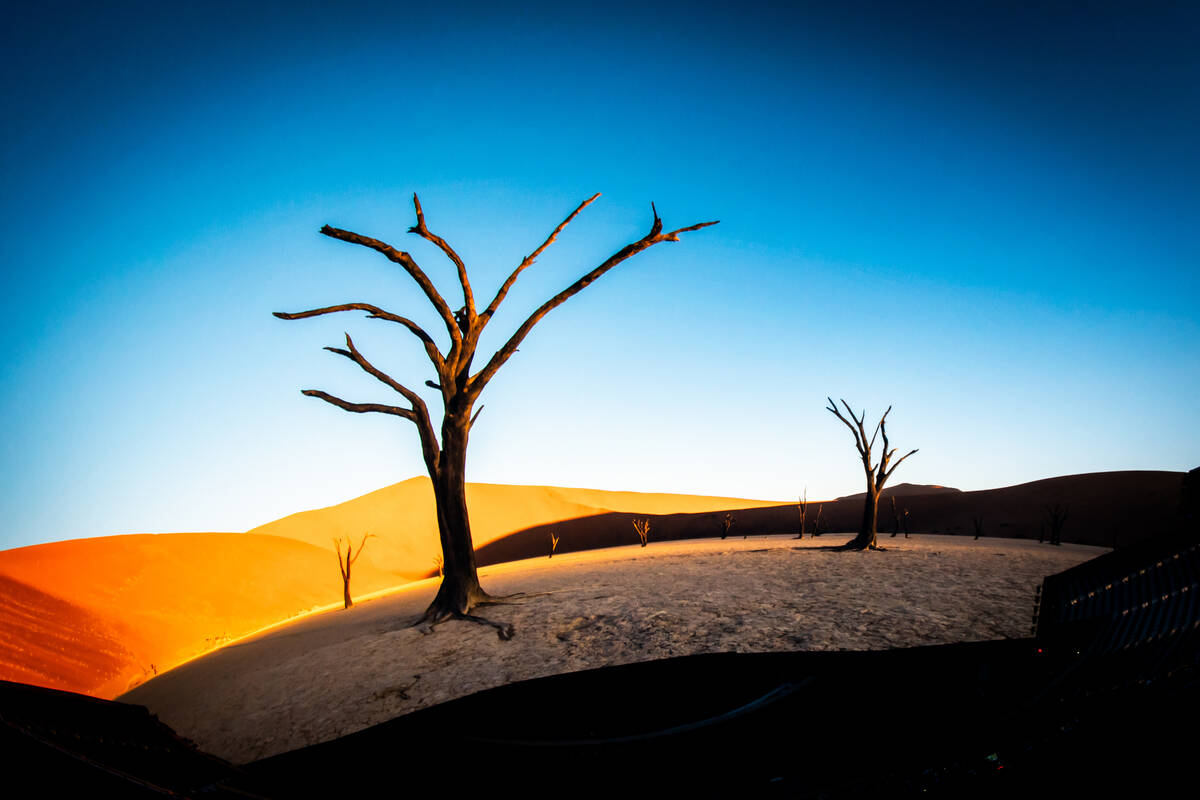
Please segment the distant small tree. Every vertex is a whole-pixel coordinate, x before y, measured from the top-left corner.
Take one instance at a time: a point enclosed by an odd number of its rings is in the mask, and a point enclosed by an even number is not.
[[[813,536],[818,538],[821,534],[823,504],[819,504],[817,513],[813,528]]]
[[[349,609],[353,604],[350,592],[351,568],[361,554],[366,541],[373,534],[365,534],[357,550],[352,549],[350,538],[346,536],[346,552],[343,560],[341,539],[334,539],[335,549],[337,553],[340,573],[343,581],[344,597],[344,608]]]
[[[977,540],[983,535],[983,519],[979,516],[972,516],[972,522],[975,533],[974,539]]]
[[[550,551],[548,558],[552,558],[553,554],[560,539],[551,530],[550,535],[551,544]]]
[[[726,539],[731,530],[735,526],[735,521],[733,515],[727,511],[720,519],[721,529],[722,527],[721,539]]]
[[[647,547],[648,535],[648,531],[650,527],[650,523],[649,519],[634,519],[632,523],[643,547]]]
[[[905,539],[910,538],[909,523],[908,525],[910,510],[905,506],[902,510],[902,514],[901,518]]]
[[[896,538],[899,532],[900,526],[900,519],[894,494],[889,498],[890,500],[891,511],[893,518],[893,530],[890,538]]]
[[[805,528],[807,504],[806,497],[806,487],[803,494],[800,498],[798,503],[799,519],[799,532],[795,539],[803,539]]]
[[[864,507],[858,535],[839,549],[852,550],[877,549],[877,517],[879,496],[885,484],[900,463],[919,450],[914,449],[903,456],[889,468],[890,461],[896,450],[888,450],[889,441],[886,432],[886,418],[892,406],[885,411],[869,441],[864,430],[865,411],[860,415],[855,415],[844,399],[840,401],[854,423],[842,416],[832,398],[827,398],[830,404],[827,409],[851,430],[865,472],[867,488],[864,500]],[[882,436],[882,453],[878,465],[872,463],[872,448],[878,436]]]
[[[1056,502],[1057,503],[1045,505],[1044,510],[1046,517],[1046,524],[1049,528],[1051,545],[1061,546],[1061,534],[1069,512],[1069,506]]]

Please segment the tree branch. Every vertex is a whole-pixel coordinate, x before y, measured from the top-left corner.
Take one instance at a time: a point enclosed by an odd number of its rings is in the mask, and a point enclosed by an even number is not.
[[[911,455],[917,453],[920,449],[914,449],[905,455],[893,464],[890,470],[889,469],[884,478],[885,482],[891,475],[900,464]]]
[[[678,241],[678,234],[717,224],[718,221],[700,223],[665,234],[662,233],[662,223],[655,209],[653,222],[650,232],[644,237],[626,246],[611,256],[599,266],[553,297],[533,312],[500,350],[496,352],[486,366],[468,381],[467,389],[471,398],[475,398],[497,371],[513,354],[536,323],[552,310],[585,288],[612,268],[634,255],[662,241]]]
[[[539,247],[524,259],[506,280],[498,291],[481,316],[485,325],[498,308],[522,271],[532,264],[556,239],[557,235],[587,206],[600,196],[600,193],[596,193],[583,202],[562,221]]]
[[[409,228],[409,233],[415,233],[434,244],[455,264],[463,292],[466,315],[468,323],[473,322],[476,317],[475,303],[464,263],[455,251],[445,240],[429,231],[426,225],[418,196],[414,192],[413,201],[417,218],[417,225]]]
[[[444,364],[444,360],[433,338],[413,321],[383,310],[373,305],[362,303],[349,303],[294,313],[282,312],[273,312],[273,316],[286,320],[302,319],[332,313],[354,310],[368,311],[368,318],[392,321],[403,325],[421,340],[429,357],[440,373]]]
[[[415,415],[412,410],[398,407],[371,403],[352,403],[328,394],[321,390],[302,390],[302,394],[312,397],[316,397],[350,412],[359,413],[373,412],[390,414],[415,421]]]
[[[344,356],[358,364],[363,370],[400,394],[413,405],[410,418],[417,425],[423,448],[427,459],[440,451],[426,404],[420,396],[371,364],[356,348],[350,336],[346,334],[347,349],[328,347],[324,349]]]
[[[384,242],[348,231],[326,225],[321,228],[321,233],[332,238],[370,248],[379,252],[391,261],[401,265],[417,283],[443,319],[454,346],[452,352],[457,350],[462,341],[462,334],[453,314],[444,298],[440,295],[431,281],[407,252],[397,250]]]
[[[352,558],[351,556],[349,547],[350,543],[348,539],[347,560],[349,565],[353,565],[358,559],[365,545],[366,539],[374,535],[369,533],[364,535],[359,548],[354,553]]]
[[[850,429],[855,440],[856,448],[861,455],[864,455],[863,443],[864,445],[866,440],[860,439],[859,432],[840,412],[832,399],[827,397],[829,404],[828,410],[832,413]],[[858,419],[843,399],[841,402],[846,406],[847,411],[852,419],[857,423]]]

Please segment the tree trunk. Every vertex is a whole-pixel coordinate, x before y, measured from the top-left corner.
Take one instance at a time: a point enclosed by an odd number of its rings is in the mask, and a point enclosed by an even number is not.
[[[465,495],[465,461],[470,417],[466,413],[454,414],[447,412],[442,425],[442,446],[436,474],[432,476],[443,557],[443,578],[436,597],[424,614],[425,621],[433,623],[455,614],[467,614],[475,606],[489,598],[479,583]]]
[[[348,575],[344,580],[344,608],[349,609],[353,604],[350,593],[350,583]]]
[[[844,549],[856,550],[877,549],[877,528],[878,492],[873,485],[869,485],[864,500],[864,507],[858,535],[844,546]]]

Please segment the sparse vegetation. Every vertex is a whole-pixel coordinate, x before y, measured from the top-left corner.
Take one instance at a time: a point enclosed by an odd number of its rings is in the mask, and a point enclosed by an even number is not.
[[[642,547],[646,547],[648,540],[648,531],[650,527],[650,521],[647,517],[646,519],[635,519],[631,522],[640,540]]]
[[[555,535],[552,530],[549,534],[551,543],[550,550],[548,558],[552,558],[560,538]]]
[[[1069,506],[1057,502],[1044,506],[1045,524],[1049,531],[1050,537],[1049,544],[1061,547],[1061,534],[1069,512]]]
[[[721,518],[720,522],[722,530],[721,539],[726,539],[735,524],[734,516],[727,511]]]
[[[338,556],[339,569],[342,577],[344,594],[344,608],[348,610],[353,604],[350,592],[351,568],[361,554],[366,541],[373,534],[365,534],[357,550],[352,549],[350,538],[346,537],[345,545],[346,549],[345,557],[343,560],[341,539],[334,539],[335,549]]]
[[[799,532],[795,539],[803,539],[805,528],[807,506],[806,493],[806,487],[798,502],[799,520]]]

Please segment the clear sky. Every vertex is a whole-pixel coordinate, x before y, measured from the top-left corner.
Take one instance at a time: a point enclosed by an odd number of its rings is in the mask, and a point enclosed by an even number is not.
[[[405,274],[377,254],[318,235],[325,222],[408,248],[449,297],[455,294],[454,269],[430,245],[410,235],[412,191],[420,193],[429,225],[463,254],[479,295],[486,297],[580,200],[603,191],[513,291],[483,345],[494,350],[534,307],[648,228],[653,200],[669,228],[717,218],[722,223],[632,258],[544,319],[488,388],[468,456],[468,480],[774,498],[826,498],[863,490],[849,433],[824,409],[826,396],[844,397],[874,420],[890,403],[892,443],[921,450],[892,479],[982,489],[1064,474],[1121,469],[1190,469],[1200,461],[1195,415],[1200,391],[1200,14],[1193,3],[1054,3],[1017,13],[1007,3],[687,5],[431,3],[427,4],[38,3],[8,8],[3,28],[2,233],[0,404],[2,546],[116,533],[246,529],[294,511],[336,503],[424,472],[412,425],[384,415],[350,415],[299,393],[315,387],[358,401],[392,402],[394,394],[322,348],[349,331],[364,354],[411,386],[433,377],[417,341],[396,326],[350,314],[286,323],[270,312],[365,300],[439,328],[435,314]]]

